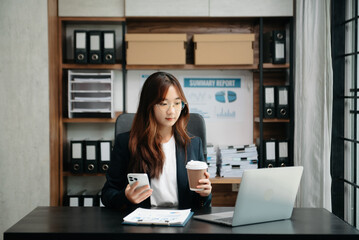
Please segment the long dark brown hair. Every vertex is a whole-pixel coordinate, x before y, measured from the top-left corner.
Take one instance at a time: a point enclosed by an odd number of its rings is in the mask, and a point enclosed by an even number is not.
[[[158,127],[154,112],[154,106],[164,100],[170,86],[175,87],[182,101],[187,102],[179,81],[171,74],[163,72],[156,72],[149,76],[146,80],[142,88],[137,112],[134,119],[130,133],[129,145],[130,157],[129,170],[135,172],[144,172],[149,174],[151,178],[158,178],[162,172],[165,158],[161,145],[161,137],[158,133]],[[187,133],[187,126],[189,118],[189,113],[188,104],[186,104],[181,113],[173,128],[176,144],[178,144],[184,148],[186,153],[186,145],[190,142],[190,138]]]

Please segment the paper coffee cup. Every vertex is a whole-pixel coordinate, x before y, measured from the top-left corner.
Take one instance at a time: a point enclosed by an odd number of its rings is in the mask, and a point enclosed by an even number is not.
[[[208,167],[208,166],[205,162],[201,161],[198,161],[192,160],[188,162],[186,166],[189,183],[190,189],[192,191],[201,191],[204,189],[199,189],[195,188],[199,185],[199,180],[205,178],[205,173]]]

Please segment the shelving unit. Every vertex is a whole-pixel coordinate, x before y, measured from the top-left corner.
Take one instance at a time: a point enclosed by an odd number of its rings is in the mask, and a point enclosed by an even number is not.
[[[289,38],[287,52],[287,59],[288,63],[284,64],[280,64],[264,63],[263,52],[260,52],[259,61],[259,76],[256,77],[258,81],[255,80],[254,85],[254,91],[261,93],[263,93],[263,86],[268,85],[274,85],[276,86],[289,85],[289,108],[290,110],[289,119],[265,119],[263,115],[264,108],[263,99],[263,94],[259,94],[259,103],[254,105],[260,108],[255,107],[254,120],[258,126],[254,132],[254,141],[258,143],[259,141],[259,167],[264,167],[264,151],[263,147],[265,139],[288,139],[289,143],[288,150],[289,165],[293,165],[293,147],[294,125],[294,99],[293,76],[293,18],[285,18],[281,19],[275,18],[260,18],[259,28],[260,26],[260,49],[263,49],[263,33],[269,31],[276,29],[288,30],[287,33]]]
[[[274,137],[293,136],[294,127],[293,102],[293,58],[292,53],[287,64],[280,64],[264,63],[261,54],[261,38],[263,31],[277,28],[281,29],[290,23],[292,28],[292,18],[265,18],[253,17],[249,18],[231,17],[161,17],[157,18],[151,17],[129,17],[125,18],[111,17],[57,17],[58,55],[56,68],[58,89],[58,109],[60,113],[57,119],[59,139],[55,141],[59,150],[59,162],[57,172],[52,174],[58,174],[58,188],[54,187],[51,195],[52,205],[62,205],[63,194],[65,193],[67,179],[73,177],[103,177],[104,173],[92,174],[72,174],[65,167],[67,160],[67,137],[66,130],[70,125],[97,124],[113,124],[120,112],[115,112],[114,118],[69,118],[67,114],[66,96],[65,91],[67,82],[66,75],[69,70],[113,70],[122,71],[123,87],[123,111],[126,112],[126,82],[128,70],[157,70],[161,69],[180,70],[248,70],[253,72],[253,140],[255,144],[258,138],[261,146],[264,138]],[[126,65],[126,51],[124,37],[126,33],[187,33],[186,65]],[[255,40],[253,44],[254,56],[254,63],[250,65],[218,65],[198,66],[194,65],[194,48],[192,40],[194,34],[202,33],[255,33]],[[91,27],[95,26],[107,26],[121,28],[122,37],[115,36],[121,42],[117,54],[116,64],[75,64],[69,48],[71,43],[71,38],[68,33],[75,27],[86,27],[87,25]],[[287,81],[291,87],[291,97],[290,101],[291,113],[290,119],[264,119],[262,113],[262,102],[261,95],[263,84],[282,85]],[[232,184],[240,184],[241,178],[212,178],[214,202],[216,204],[225,201],[228,206],[233,205],[237,193],[232,191]],[[259,147],[259,162],[262,162],[263,150]],[[291,144],[289,153],[293,153],[293,145]],[[293,36],[291,34],[291,49]]]
[[[114,112],[113,117],[73,118],[69,118],[67,113],[68,109],[66,100],[67,96],[66,90],[68,81],[67,76],[68,72],[73,70],[78,71],[84,70],[86,71],[90,70],[95,71],[95,70],[102,71],[114,70],[122,72],[122,78],[125,79],[126,75],[123,62],[125,58],[123,54],[125,49],[123,44],[124,40],[125,26],[125,18],[111,17],[58,17],[58,54],[59,58],[58,75],[58,84],[59,108],[61,112],[59,119],[59,178],[58,191],[52,195],[57,199],[52,201],[58,203],[55,205],[62,205],[63,198],[64,194],[67,190],[67,186],[68,178],[75,177],[103,177],[104,173],[90,174],[83,173],[81,174],[73,174],[68,171],[68,141],[67,130],[71,124],[98,124],[111,124],[113,127],[117,117],[121,112]],[[115,29],[116,33],[116,64],[75,64],[73,58],[73,29],[81,29],[90,30],[99,28],[103,30]],[[123,104],[125,107],[125,88],[123,85]]]

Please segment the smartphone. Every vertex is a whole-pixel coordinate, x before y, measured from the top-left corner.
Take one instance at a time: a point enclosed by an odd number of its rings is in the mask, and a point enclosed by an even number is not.
[[[127,176],[129,184],[131,185],[138,181],[139,183],[140,184],[136,187],[146,186],[144,185],[150,185],[149,182],[148,175],[144,173],[128,173]]]

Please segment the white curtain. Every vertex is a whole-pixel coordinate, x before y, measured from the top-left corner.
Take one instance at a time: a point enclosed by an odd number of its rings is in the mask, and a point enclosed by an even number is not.
[[[297,204],[298,207],[323,207],[331,211],[331,188],[330,165],[331,138],[332,118],[332,98],[333,79],[331,59],[330,22],[330,0],[296,0],[295,65],[295,123],[294,146],[294,163],[304,167],[304,171],[299,192],[298,191]]]

